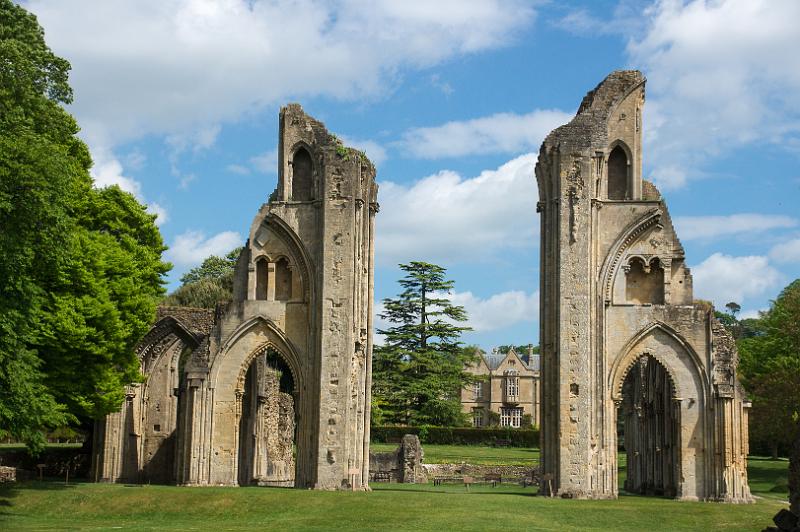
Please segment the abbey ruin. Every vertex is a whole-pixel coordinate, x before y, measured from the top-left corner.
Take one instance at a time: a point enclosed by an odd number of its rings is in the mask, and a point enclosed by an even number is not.
[[[615,71],[585,97],[573,121],[551,132],[542,144],[536,170],[541,218],[540,276],[541,408],[542,473],[553,481],[542,485],[542,491],[575,498],[612,498],[618,496],[617,451],[621,442],[627,454],[627,492],[661,494],[688,500],[751,501],[745,464],[748,450],[748,403],[736,376],[738,357],[732,337],[713,316],[713,308],[693,300],[692,277],[665,203],[655,186],[642,178],[642,119],[645,79],[639,71]],[[623,425],[623,442],[617,441],[619,424]]]
[[[378,208],[374,167],[362,153],[345,147],[296,104],[280,111],[278,188],[257,213],[236,267],[233,300],[215,310],[160,308],[159,319],[137,348],[145,381],[131,386],[121,410],[96,423],[92,474],[95,481],[173,483],[184,485],[258,485],[329,489],[367,489],[369,476],[371,360],[373,327],[374,218]],[[713,318],[713,307],[693,299],[692,278],[662,195],[642,174],[642,115],[645,79],[639,71],[616,71],[586,95],[573,121],[551,132],[542,145],[536,170],[541,218],[540,277],[540,360],[524,362],[538,386],[525,394],[540,410],[543,493],[576,498],[613,498],[618,496],[618,447],[628,455],[625,491],[694,500],[750,502],[746,468],[748,404],[737,378],[738,355],[731,335]],[[506,408],[510,427],[524,413],[519,404],[519,370],[504,358],[484,371],[501,370],[507,386],[484,397],[482,388],[473,390],[466,408]]]
[[[346,147],[319,122],[305,114],[299,105],[289,105],[280,112],[278,188],[256,215],[236,267],[233,300],[211,312],[198,309],[161,308],[160,319],[137,347],[145,382],[129,386],[126,400],[120,411],[97,423],[94,436],[93,479],[106,482],[175,483],[183,485],[270,485],[325,489],[365,489],[369,474],[369,439],[373,298],[373,251],[377,190],[374,167],[362,153]]]

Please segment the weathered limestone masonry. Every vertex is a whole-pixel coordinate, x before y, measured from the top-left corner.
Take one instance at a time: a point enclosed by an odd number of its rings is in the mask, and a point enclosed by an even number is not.
[[[235,272],[233,301],[212,312],[195,309],[162,309],[160,319],[137,348],[146,382],[129,386],[128,399],[121,410],[96,424],[93,469],[96,481],[155,482],[189,485],[292,484],[297,487],[368,489],[372,329],[374,217],[378,209],[374,167],[362,153],[346,147],[319,122],[305,114],[299,105],[291,104],[280,111],[278,187],[256,215]]]
[[[748,405],[736,375],[738,355],[730,335],[713,317],[713,309],[693,301],[692,278],[665,203],[655,186],[642,179],[642,114],[645,79],[639,71],[615,71],[585,97],[573,121],[551,132],[543,143],[536,168],[540,201],[536,209],[541,213],[541,424],[543,473],[550,478],[556,495],[580,498],[613,498],[617,496],[617,415],[625,417],[623,436],[629,465],[627,488],[637,492],[668,494],[680,499],[750,502],[746,470]],[[541,483],[546,492],[550,483]]]
[[[370,453],[370,481],[383,481],[403,483],[425,483],[427,480],[423,465],[424,452],[419,439],[417,435],[406,434],[399,445],[394,451],[379,453]]]

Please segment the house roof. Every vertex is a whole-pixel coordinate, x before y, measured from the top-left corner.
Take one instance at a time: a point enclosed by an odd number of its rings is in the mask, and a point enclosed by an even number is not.
[[[483,358],[488,368],[493,371],[497,369],[506,357],[506,354],[494,353],[488,354],[483,354]]]

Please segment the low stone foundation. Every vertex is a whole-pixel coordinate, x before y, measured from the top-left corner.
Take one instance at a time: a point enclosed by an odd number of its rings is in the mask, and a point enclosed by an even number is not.
[[[4,466],[0,466],[0,484],[4,483],[13,482],[17,481],[17,468],[13,467]]]
[[[424,453],[417,435],[406,434],[395,451],[380,453],[370,452],[370,462],[369,481],[374,482],[423,483],[427,480],[422,464]]]
[[[457,464],[423,464],[422,467],[425,473],[427,481],[432,481],[437,477],[460,477],[467,476],[478,480],[488,476],[499,476],[504,482],[507,478],[509,482],[520,481],[524,481],[530,485],[539,485],[540,471],[538,466],[511,466],[489,465]]]

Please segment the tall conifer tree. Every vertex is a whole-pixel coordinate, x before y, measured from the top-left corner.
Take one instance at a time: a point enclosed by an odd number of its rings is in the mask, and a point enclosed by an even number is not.
[[[459,324],[468,320],[464,307],[453,305],[447,296],[454,286],[454,282],[445,278],[445,268],[422,261],[399,265],[406,274],[399,282],[404,291],[396,298],[384,299],[381,317],[393,325],[377,332],[385,336],[385,344],[374,349],[373,378],[373,392],[378,412],[385,422],[416,425],[427,424],[445,426],[464,424],[465,417],[461,410],[460,389],[476,380],[465,370],[466,365],[474,362],[477,356],[474,349],[465,348],[460,340],[461,334],[472,329]]]

